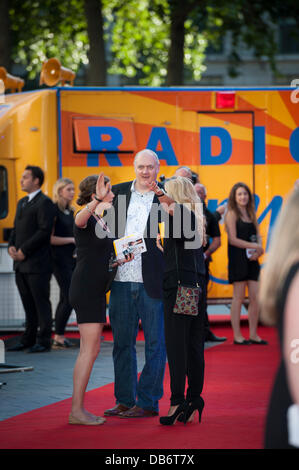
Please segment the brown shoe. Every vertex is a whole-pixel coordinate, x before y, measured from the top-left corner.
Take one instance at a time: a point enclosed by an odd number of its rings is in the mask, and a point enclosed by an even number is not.
[[[153,410],[149,410],[143,409],[135,405],[135,406],[126,411],[123,412],[119,414],[119,417],[122,418],[136,418],[149,417],[153,417],[158,415],[158,412],[157,412]]]
[[[105,410],[104,413],[105,416],[117,416],[121,413],[126,411],[130,409],[130,408],[126,406],[121,404],[117,404],[117,405],[110,409]]]

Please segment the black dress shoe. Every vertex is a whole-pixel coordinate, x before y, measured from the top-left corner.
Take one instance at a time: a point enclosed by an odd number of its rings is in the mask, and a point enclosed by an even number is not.
[[[205,342],[222,342],[227,340],[227,338],[225,337],[220,337],[216,336],[213,332],[209,331],[208,331],[205,336]]]
[[[255,340],[249,339],[249,343],[251,344],[260,345],[267,345],[268,343],[267,341],[262,339],[257,341]]]
[[[47,347],[43,345],[36,343],[38,344],[36,344],[30,348],[28,352],[30,353],[34,353],[47,352],[51,350],[51,347],[49,346]]]

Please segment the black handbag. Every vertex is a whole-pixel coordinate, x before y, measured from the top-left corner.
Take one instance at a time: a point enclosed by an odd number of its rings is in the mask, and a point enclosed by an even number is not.
[[[177,246],[175,242],[175,251],[176,263],[178,279],[178,285],[176,299],[175,304],[173,310],[174,313],[179,314],[191,316],[197,316],[199,312],[198,311],[198,306],[199,300],[201,296],[202,291],[200,286],[196,280],[196,287],[183,285],[182,286],[179,274],[179,266],[178,259]],[[195,253],[194,257],[195,273],[196,273]]]

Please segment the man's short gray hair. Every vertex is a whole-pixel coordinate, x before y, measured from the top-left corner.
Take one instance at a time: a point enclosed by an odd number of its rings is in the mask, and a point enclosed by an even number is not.
[[[185,166],[181,166],[177,168],[175,172],[175,173],[180,170],[185,170],[188,174],[189,175],[188,178],[189,176],[191,180],[192,176],[192,171],[189,167]]]
[[[150,155],[155,158],[156,162],[157,165],[160,166],[160,161],[157,154],[153,151],[150,149],[143,149],[136,153],[134,160],[134,166],[135,168],[136,161],[139,156],[143,154],[147,154]]]

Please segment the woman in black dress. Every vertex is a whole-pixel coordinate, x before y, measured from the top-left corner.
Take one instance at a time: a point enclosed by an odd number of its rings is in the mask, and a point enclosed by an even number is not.
[[[231,307],[231,321],[234,337],[234,344],[242,345],[251,344],[267,344],[257,335],[258,317],[259,310],[257,296],[260,267],[258,259],[263,253],[255,211],[253,197],[250,190],[246,184],[242,183],[236,183],[231,190],[228,201],[225,223],[228,236],[228,265],[229,283],[233,283],[233,297]],[[241,333],[240,324],[240,317],[242,305],[245,297],[245,293],[246,286],[248,287],[249,305],[248,309],[249,329],[249,340],[246,340]]]
[[[205,274],[205,267],[202,244],[204,236],[204,226],[200,200],[189,178],[178,177],[169,179],[165,183],[166,195],[154,182],[151,188],[159,198],[161,203],[169,214],[169,226],[165,227],[166,235],[163,241],[163,247],[165,263],[163,286],[163,291],[165,338],[170,377],[171,398],[168,416],[160,417],[160,423],[164,425],[173,425],[177,419],[184,422],[192,421],[197,410],[200,422],[204,401],[201,395],[204,382],[204,350]],[[182,285],[195,286],[198,282],[202,292],[198,305],[199,314],[195,316],[174,313],[179,276]],[[186,380],[188,380],[188,389],[185,397],[185,390]]]
[[[278,449],[299,448],[299,375],[298,371],[299,363],[299,318],[298,314],[299,296],[299,188],[294,190],[283,207],[275,226],[271,239],[270,247],[265,266],[262,273],[259,298],[261,309],[261,318],[264,323],[277,326],[281,352],[281,358],[273,387],[267,414],[265,433],[265,449]]]
[[[98,425],[105,423],[105,418],[93,415],[84,408],[84,396],[94,362],[100,350],[100,340],[103,327],[106,321],[106,292],[109,279],[109,266],[113,250],[113,238],[111,238],[109,229],[100,215],[105,210],[110,208],[114,197],[108,178],[101,174],[97,177],[96,175],[86,177],[79,185],[80,193],[76,204],[86,207],[76,214],[74,232],[77,250],[77,260],[70,287],[70,302],[75,310],[80,333],[80,351],[74,368],[73,383],[72,409],[69,418],[69,424]]]
[[[53,273],[60,289],[60,296],[55,315],[55,333],[53,341],[53,349],[59,349],[72,346],[72,344],[64,335],[66,326],[69,318],[72,311],[72,307],[69,302],[69,289],[73,272],[75,265],[75,260],[74,253],[75,249],[74,228],[74,211],[71,205],[75,192],[74,182],[68,178],[61,178],[54,183],[53,194],[53,200],[55,204],[56,213],[53,231],[51,237],[51,251],[52,257]]]

